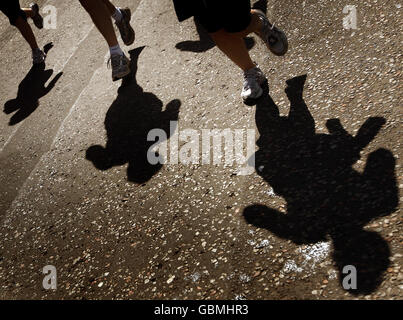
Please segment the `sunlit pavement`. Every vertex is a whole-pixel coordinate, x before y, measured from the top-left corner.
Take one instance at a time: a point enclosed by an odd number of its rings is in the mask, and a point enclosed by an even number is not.
[[[7,299],[332,299],[402,299],[402,217],[399,208],[402,183],[401,154],[401,95],[402,20],[400,3],[393,1],[281,1],[268,1],[268,16],[289,36],[290,50],[284,57],[273,56],[256,36],[248,40],[253,58],[267,75],[269,88],[254,106],[246,106],[241,99],[242,75],[203,34],[199,35],[192,20],[178,23],[170,0],[116,0],[115,5],[131,8],[136,40],[132,46],[123,48],[132,59],[132,75],[124,81],[113,82],[106,64],[108,48],[78,1],[57,1],[57,29],[34,30],[40,44],[49,49],[45,69],[31,70],[31,54],[22,38],[4,16],[0,16],[1,113],[0,118],[0,298]],[[153,166],[147,161],[147,153],[153,142],[147,141],[148,132],[156,128],[167,132],[167,146],[171,151],[179,138],[170,132],[171,121],[177,121],[177,133],[189,128],[201,135],[203,129],[234,130],[255,130],[255,171],[242,176],[238,164],[212,163],[184,163],[169,156],[165,164]],[[43,267],[51,265],[57,272],[57,289],[43,288]],[[345,289],[342,284],[354,282],[346,266],[356,267],[357,289]],[[346,29],[354,11],[352,5],[357,11],[357,29]],[[38,0],[41,7],[55,2]],[[176,149],[180,150],[187,140],[180,140]],[[297,92],[303,90],[303,101]]]

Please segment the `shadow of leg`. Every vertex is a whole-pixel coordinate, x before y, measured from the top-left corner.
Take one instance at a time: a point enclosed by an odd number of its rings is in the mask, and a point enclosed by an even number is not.
[[[357,134],[356,133],[355,139],[357,146],[360,150],[366,147],[375,137],[379,132],[381,128],[386,122],[385,118],[381,117],[372,117],[368,119],[367,119],[363,125],[360,128]]]
[[[250,50],[254,47],[256,43],[254,38],[252,37],[246,37],[245,39],[244,37],[245,44],[247,49]]]
[[[199,22],[195,19],[194,20],[195,25],[199,38],[199,40],[195,41],[188,40],[177,43],[175,46],[178,50],[199,53],[204,52],[209,50],[215,46],[215,44],[207,32]]]
[[[278,211],[263,205],[257,204],[248,207],[244,209],[243,216],[246,222],[256,227],[266,229],[275,235],[281,238],[291,239],[297,243],[300,243],[302,238],[304,238],[303,231],[298,228],[290,221],[288,216]]]

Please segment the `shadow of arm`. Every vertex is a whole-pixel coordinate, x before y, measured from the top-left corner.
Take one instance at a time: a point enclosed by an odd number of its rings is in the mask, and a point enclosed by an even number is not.
[[[45,89],[45,91],[44,95],[48,94],[54,87],[57,82],[60,78],[62,76],[63,72],[59,72],[51,81]]]

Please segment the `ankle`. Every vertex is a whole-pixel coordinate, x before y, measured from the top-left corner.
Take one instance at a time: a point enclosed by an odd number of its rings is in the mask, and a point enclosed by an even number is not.
[[[253,63],[254,64],[249,64],[244,68],[242,68],[242,71],[245,73],[251,70],[256,68],[257,66],[257,65]]]
[[[114,14],[112,14],[112,18],[116,21],[118,22],[122,20],[123,19],[123,15],[120,9],[121,8],[116,7]]]
[[[119,45],[114,45],[116,46],[113,46],[108,49],[110,49],[110,53],[111,57],[113,55],[123,55],[123,51],[121,49]]]

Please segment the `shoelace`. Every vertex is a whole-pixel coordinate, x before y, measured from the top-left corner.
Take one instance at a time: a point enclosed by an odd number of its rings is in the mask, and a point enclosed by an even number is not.
[[[244,73],[244,87],[250,87],[251,82],[252,83],[256,83],[257,81],[258,76],[256,70],[254,69],[252,69],[245,72]]]
[[[115,23],[119,30],[126,35],[128,32],[128,28],[125,21],[125,17],[123,15],[122,18],[120,21],[116,21]]]
[[[270,45],[274,45],[277,41],[278,43],[278,39],[275,35],[275,26],[273,23],[270,28],[269,28],[271,32],[268,35],[268,37],[267,41],[268,41]]]
[[[271,31],[270,36],[269,34],[269,38],[268,40],[270,44],[276,44],[274,43],[278,42],[278,38],[275,36],[274,35],[276,31],[277,28],[275,28],[275,24],[273,23],[270,29]]]
[[[112,65],[112,68],[117,67],[120,65],[121,65],[121,57],[119,56],[120,59],[112,59],[112,55],[111,58],[110,56],[107,62],[107,66],[108,70]]]
[[[274,36],[275,30],[275,23],[271,23],[267,21],[262,17],[260,17],[261,21],[263,22],[264,26],[263,28],[266,28],[268,25],[268,29],[271,31],[268,35],[267,40],[271,45],[277,42],[279,40]]]

